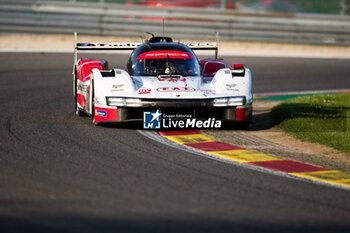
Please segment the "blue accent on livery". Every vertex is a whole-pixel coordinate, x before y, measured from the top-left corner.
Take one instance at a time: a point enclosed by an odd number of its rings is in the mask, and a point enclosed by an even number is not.
[[[143,112],[143,128],[146,129],[161,129],[161,114],[158,109],[156,112],[152,111],[147,112]]]
[[[107,117],[107,112],[105,111],[100,110],[96,110],[96,115],[99,116],[103,117]]]

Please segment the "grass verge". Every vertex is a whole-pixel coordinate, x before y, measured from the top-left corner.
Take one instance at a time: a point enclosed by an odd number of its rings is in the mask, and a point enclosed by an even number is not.
[[[350,154],[350,93],[344,94],[322,95],[307,96],[303,96],[288,100],[274,107],[271,112],[271,117],[277,127],[283,130],[297,138],[306,141],[319,143],[333,148],[345,153]]]

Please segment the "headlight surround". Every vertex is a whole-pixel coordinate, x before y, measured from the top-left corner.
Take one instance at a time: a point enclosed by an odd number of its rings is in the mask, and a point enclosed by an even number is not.
[[[152,104],[152,102],[146,101],[139,98],[117,97],[107,97],[107,105],[109,106],[122,107],[141,107],[145,105],[146,104]],[[209,102],[208,104],[214,107],[221,107],[240,106],[246,104],[246,98],[243,96],[237,96],[235,97],[230,97],[216,98],[212,100],[211,105]],[[172,104],[172,101],[171,103],[168,104]]]
[[[243,105],[245,104],[245,98],[243,97],[232,97],[228,98],[228,106],[232,106]]]
[[[142,106],[142,102],[141,99],[135,98],[125,98],[125,102],[126,106],[136,106],[134,107]]]
[[[228,106],[228,98],[216,98],[218,99],[214,99],[213,104],[215,106],[219,106],[217,107],[224,106]]]
[[[225,98],[220,98],[214,99],[213,104],[213,106],[218,107],[235,106],[244,105],[245,103],[245,97],[229,97]]]
[[[123,106],[138,107],[142,106],[142,102],[141,99],[136,98],[132,98],[116,97],[111,97],[107,98],[107,104],[110,106],[125,107]]]

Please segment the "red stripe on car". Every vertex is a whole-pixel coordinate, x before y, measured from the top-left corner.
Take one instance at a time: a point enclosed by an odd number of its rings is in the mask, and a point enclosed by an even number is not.
[[[169,55],[170,60],[171,59],[193,59],[193,55],[187,52],[171,50],[159,50],[157,51],[151,51],[140,54],[137,58],[137,60],[142,59],[167,59]]]

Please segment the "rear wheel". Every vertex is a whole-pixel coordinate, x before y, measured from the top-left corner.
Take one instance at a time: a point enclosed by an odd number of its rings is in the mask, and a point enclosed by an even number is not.
[[[80,117],[82,116],[86,116],[86,114],[78,107],[77,102],[77,96],[76,94],[74,99],[75,105],[75,114]]]

